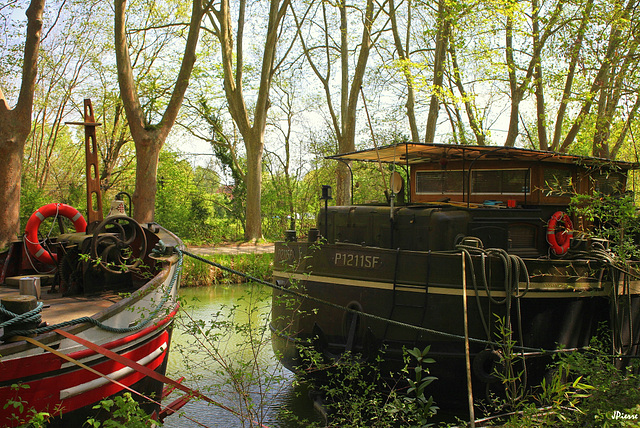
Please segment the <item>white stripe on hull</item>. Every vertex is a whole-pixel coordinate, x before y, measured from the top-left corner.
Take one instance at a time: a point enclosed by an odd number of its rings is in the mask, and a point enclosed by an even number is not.
[[[604,296],[610,294],[604,287],[594,287],[592,283],[580,282],[569,284],[547,282],[543,284],[531,283],[524,298],[564,298]],[[393,291],[393,283],[385,282],[334,277],[278,271],[273,271],[274,278],[291,279],[302,282],[309,281],[328,284],[378,289]],[[462,295],[462,289],[436,286],[428,286],[428,294],[453,295]],[[395,288],[404,291],[424,294],[424,288],[418,286],[398,283]],[[490,290],[491,297],[505,297],[507,292],[498,290]],[[470,297],[476,295],[472,285],[467,283],[467,293]],[[478,293],[479,297],[486,297],[487,293],[484,287],[478,286]],[[632,295],[638,293],[640,289],[637,284],[631,284]],[[520,282],[518,292],[523,293],[526,288],[526,282]]]
[[[110,381],[102,377],[98,378],[60,391],[60,399],[66,399],[100,387],[110,383]],[[137,361],[138,364],[145,365],[152,361],[164,352],[167,348],[167,344],[165,341],[161,346],[145,357]],[[134,372],[134,369],[127,367],[122,368],[105,376],[113,380],[118,380]]]

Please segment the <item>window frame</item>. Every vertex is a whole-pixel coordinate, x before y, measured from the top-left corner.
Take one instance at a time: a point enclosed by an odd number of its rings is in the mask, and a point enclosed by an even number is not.
[[[468,170],[464,169],[446,170],[417,170],[415,178],[415,191],[416,195],[464,195],[468,193],[472,195],[532,195],[532,173],[531,168],[517,167],[515,168],[499,168],[477,169]],[[527,190],[518,192],[503,192],[502,190],[477,192],[473,190],[474,185],[473,178],[473,174],[477,172],[493,172],[495,171],[503,172],[508,171],[515,171],[522,172],[527,174],[526,178],[524,182],[527,186]],[[443,173],[458,173],[462,174],[463,179],[461,191],[454,192],[440,191],[427,191],[429,192],[420,191],[418,184],[419,181],[418,174],[441,174]],[[471,186],[471,192],[465,191],[467,185]],[[468,179],[470,171],[471,172],[471,180]]]

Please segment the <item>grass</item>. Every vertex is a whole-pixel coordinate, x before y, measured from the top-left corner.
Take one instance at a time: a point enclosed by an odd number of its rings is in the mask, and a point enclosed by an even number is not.
[[[243,277],[210,265],[185,255],[183,268],[182,287],[193,287],[208,286],[222,284],[239,284],[247,282],[247,279]],[[259,254],[236,254],[232,255],[226,254],[207,255],[202,257],[217,263],[221,265],[266,281],[271,281],[272,277],[273,259],[274,257],[273,253],[263,253]]]

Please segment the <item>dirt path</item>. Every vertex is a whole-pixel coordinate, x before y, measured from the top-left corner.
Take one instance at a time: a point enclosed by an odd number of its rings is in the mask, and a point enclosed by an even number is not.
[[[233,243],[231,244],[223,244],[215,247],[201,246],[188,246],[187,250],[195,254],[200,255],[227,254],[235,255],[238,254],[267,253],[274,253],[274,244],[272,243],[261,244],[243,243]]]

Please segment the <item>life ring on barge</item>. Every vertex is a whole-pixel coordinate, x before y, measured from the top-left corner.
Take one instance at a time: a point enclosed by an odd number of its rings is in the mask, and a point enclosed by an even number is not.
[[[573,225],[571,220],[566,212],[560,211],[556,211],[551,217],[548,223],[546,238],[553,252],[557,256],[562,256],[567,252],[570,246],[570,241],[573,236]],[[559,228],[560,223],[563,227]]]
[[[32,214],[27,223],[25,230],[25,241],[28,252],[39,261],[48,265],[52,265],[56,263],[56,255],[53,255],[44,249],[38,239],[38,230],[40,225],[46,218],[54,216],[61,215],[69,219],[74,225],[76,232],[85,232],[87,225],[86,221],[80,212],[73,207],[62,203],[51,203],[41,207]]]

